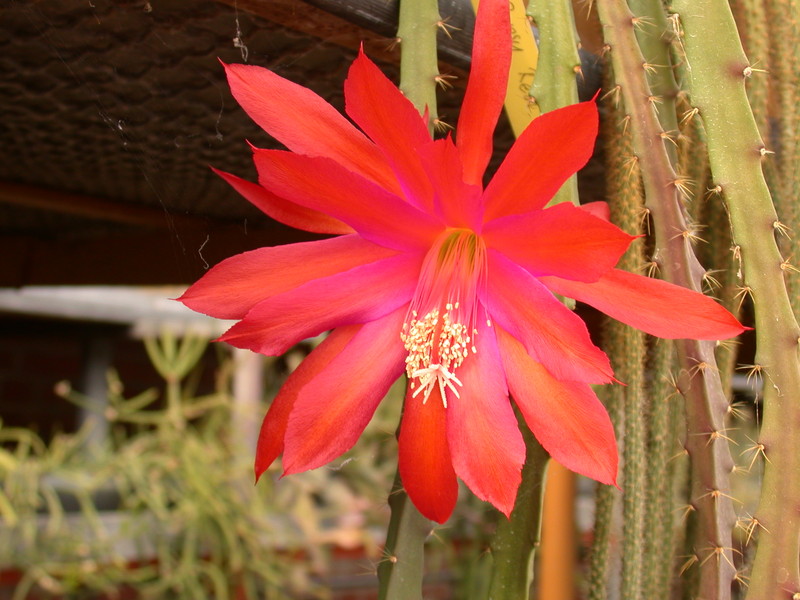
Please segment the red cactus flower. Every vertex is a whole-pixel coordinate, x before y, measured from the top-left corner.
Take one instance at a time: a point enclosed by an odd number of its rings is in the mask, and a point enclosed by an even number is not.
[[[336,236],[324,240],[255,250],[231,257],[212,269],[180,298],[190,308],[219,318],[240,320],[220,340],[267,355],[280,355],[300,340],[333,330],[287,380],[265,417],[257,447],[257,477],[282,453],[285,474],[318,468],[352,447],[392,383],[405,373],[408,383],[399,438],[399,470],[409,496],[424,516],[443,523],[453,511],[459,477],[475,494],[508,515],[513,507],[526,452],[510,397],[543,447],[564,466],[604,483],[616,481],[617,453],[612,424],[589,385],[614,381],[607,356],[591,342],[585,323],[555,297],[555,293],[583,301],[634,327],[664,338],[724,339],[739,334],[744,328],[716,302],[698,293],[613,268],[633,238],[608,222],[603,205],[544,207],[566,179],[589,160],[598,128],[595,102],[577,104],[540,116],[523,132],[486,188],[481,183],[492,149],[492,133],[503,103],[511,51],[507,1],[483,0],[477,19],[471,72],[454,142],[450,138],[433,141],[419,112],[362,52],[353,63],[345,85],[346,112],[360,130],[314,93],[261,67],[226,65],[231,91],[248,114],[289,151],[253,149],[259,184],[220,171],[222,177],[270,217],[297,228]]]

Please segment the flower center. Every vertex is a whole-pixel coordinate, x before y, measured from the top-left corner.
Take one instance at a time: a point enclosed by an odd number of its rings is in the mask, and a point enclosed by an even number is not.
[[[423,396],[423,403],[427,402],[434,389],[438,388],[444,406],[447,407],[447,390],[459,398],[458,387],[464,387],[455,372],[470,353],[478,352],[475,343],[477,313],[479,309],[477,298],[478,289],[484,282],[486,271],[486,252],[482,239],[470,230],[447,230],[439,238],[425,257],[418,285],[401,334],[401,338],[407,351],[406,370],[413,392],[412,397]]]

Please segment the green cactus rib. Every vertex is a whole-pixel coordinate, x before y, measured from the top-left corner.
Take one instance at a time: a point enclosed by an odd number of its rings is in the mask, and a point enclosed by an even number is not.
[[[400,72],[400,88],[423,115],[426,108],[429,115],[429,126],[432,132],[433,125],[438,121],[436,90],[439,73],[437,54],[437,33],[442,22],[438,9],[438,3],[434,0],[401,0],[399,8],[397,38],[401,49]]]
[[[378,567],[379,589],[379,600],[409,600],[421,597],[424,566],[424,545],[431,532],[431,522],[419,513],[404,490],[398,470],[389,499],[391,514],[384,551],[384,559]],[[436,0],[403,0],[400,4],[398,30],[401,52],[400,88],[423,115],[426,108],[429,115],[429,128],[431,132],[437,120],[436,87],[438,68],[436,44],[438,25],[441,21]]]
[[[579,41],[575,27],[572,6],[570,0],[529,0],[526,14],[538,25],[539,39],[539,54],[535,77],[529,93],[543,113],[578,102],[578,95],[575,80],[576,74],[580,73],[580,60],[577,49]],[[578,198],[577,177],[573,175],[562,187],[550,202],[550,206],[565,201],[576,203]]]
[[[733,463],[724,433],[724,418],[728,405],[715,364],[713,343],[682,339],[676,345],[682,370],[678,384],[686,399],[686,413],[689,430],[685,444],[693,464],[692,503],[698,517],[698,536],[695,550],[701,572],[699,598],[724,600],[730,598],[731,583],[735,575],[732,546],[732,532],[735,516],[731,499],[729,477]],[[641,169],[648,207],[655,227],[657,256],[666,279],[674,283],[700,291],[704,272],[691,249],[693,233],[684,218],[680,198],[680,181],[675,173],[665,146],[668,135],[660,125],[654,104],[658,100],[649,87],[646,76],[646,62],[638,46],[635,35],[636,20],[623,0],[597,0],[597,7],[632,128],[634,147]]]
[[[766,35],[769,45],[769,84],[773,111],[768,122],[778,134],[773,142],[775,155],[765,166],[765,173],[779,219],[792,231],[800,230],[800,210],[797,199],[800,194],[800,137],[797,132],[800,121],[800,60],[795,52],[786,49],[793,48],[800,36],[800,3],[796,0],[767,0],[765,4]],[[800,273],[788,270],[785,275],[790,299],[795,314],[800,314]],[[800,240],[796,234],[780,237],[780,247],[786,257],[800,257]],[[763,79],[759,70],[755,70],[749,82],[752,97],[752,81]],[[758,120],[760,105],[753,107]],[[758,69],[765,68],[759,62]],[[760,128],[763,136],[765,130]]]
[[[499,514],[497,529],[490,542],[493,567],[488,597],[494,600],[524,600],[528,598],[533,580],[533,563],[536,549],[540,540],[543,494],[549,456],[535,438],[522,419],[518,418],[526,445],[526,460],[522,472],[522,482],[518,490],[514,508],[509,519]]]
[[[726,0],[676,0],[672,7],[680,20],[692,100],[705,124],[712,175],[727,197],[734,238],[741,251],[746,285],[753,299],[757,340],[756,363],[761,366],[764,384],[764,411],[759,443],[763,445],[766,458],[761,500],[754,522],[758,531],[758,543],[747,600],[770,600],[799,597],[800,591],[800,516],[797,505],[800,489],[800,367],[797,354],[800,331],[791,307],[783,276],[785,265],[775,241],[776,214],[761,169],[763,145],[745,94],[745,81],[749,65],[740,43],[733,18]]]
[[[509,520],[500,517],[491,545],[494,567],[488,596],[494,600],[523,600],[529,597],[533,576],[533,561],[540,537],[542,504],[546,472],[549,457],[523,422],[519,421],[526,443],[527,454],[515,505]],[[531,87],[532,93],[542,93],[536,100],[543,113],[578,101],[574,67],[580,64],[577,55],[571,4],[566,0],[531,0],[528,6],[528,15],[535,18],[540,31],[539,52],[536,75]],[[579,203],[576,177],[572,176],[549,204],[561,202]]]

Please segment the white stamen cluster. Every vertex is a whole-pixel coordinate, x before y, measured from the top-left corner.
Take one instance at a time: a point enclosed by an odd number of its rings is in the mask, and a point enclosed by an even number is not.
[[[444,407],[447,407],[446,389],[449,389],[456,397],[460,397],[456,385],[463,387],[462,383],[455,374],[455,370],[460,366],[468,355],[477,351],[471,343],[476,330],[471,335],[468,326],[452,319],[451,314],[454,310],[458,312],[459,305],[447,303],[443,314],[437,309],[432,309],[420,319],[417,311],[411,311],[411,318],[404,327],[401,338],[408,353],[406,360],[406,372],[410,380],[410,385],[413,390],[412,398],[423,393],[423,404],[427,402],[435,387],[438,386]]]

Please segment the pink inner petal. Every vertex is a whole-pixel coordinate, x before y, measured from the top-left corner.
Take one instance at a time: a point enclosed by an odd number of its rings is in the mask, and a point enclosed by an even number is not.
[[[588,282],[595,281],[615,266],[634,238],[610,223],[594,216],[585,210],[566,203],[562,203],[552,207],[519,215],[504,217],[486,224],[482,234],[488,246],[495,248],[535,276],[551,275]]]
[[[500,328],[496,328],[500,350],[511,394],[523,415],[528,426],[541,444],[555,460],[570,469],[606,484],[616,484],[618,456],[613,426],[604,407],[587,384],[557,380],[540,364],[533,360],[518,341]]]
[[[588,304],[616,319],[652,335],[668,339],[689,339],[720,340],[737,336],[745,330],[732,314],[714,300],[702,294],[664,281],[614,269],[593,283],[584,283],[552,277],[542,277],[542,283],[555,292]]]
[[[191,309],[222,319],[241,319],[257,304],[272,296],[283,293],[311,281],[395,255],[396,252],[370,243],[355,235],[349,235],[330,239],[282,246],[261,248],[233,256],[215,266],[185,292],[179,300]]]
[[[258,440],[255,461],[255,474],[257,480],[283,450],[286,431],[290,414],[301,389],[320,373],[343,349],[360,329],[362,325],[355,325],[335,329],[289,376],[272,403],[263,421]]]
[[[485,302],[493,320],[522,343],[532,358],[541,363],[558,379],[594,383],[607,383],[613,380],[613,372],[606,355],[592,343],[586,325],[580,318],[558,301],[546,287],[526,271],[494,250],[489,250],[489,284]]]
[[[371,142],[334,108],[311,90],[288,80],[266,69],[257,66],[223,63],[231,90],[237,101],[257,124],[291,150],[309,156],[324,156],[336,161],[353,171],[392,191],[399,191],[394,175]]]
[[[350,69],[345,85],[346,112],[378,146],[395,172],[406,199],[411,203],[428,211],[432,208],[431,187],[417,151],[419,147],[431,142],[427,127],[419,112],[391,81],[365,56],[362,50]]]
[[[598,127],[598,117],[595,102],[591,101],[568,106],[546,113],[533,120],[516,141],[487,188],[485,194],[486,211],[485,222],[501,216],[524,213],[543,208],[568,178],[587,163],[592,154]]]
[[[226,332],[220,339],[236,347],[245,348],[267,355],[280,355],[298,342],[339,326],[373,321],[408,303],[413,295],[422,261],[422,255],[401,254],[324,278],[311,281],[299,287],[275,296],[256,305],[241,321]]]
[[[211,168],[215,173],[221,177],[252,204],[271,218],[284,224],[302,230],[326,234],[344,234],[353,233],[353,228],[328,215],[290,202],[270,192],[260,185],[253,183],[229,173]]]
[[[494,331],[484,323],[480,323],[476,339],[477,353],[469,356],[457,374],[464,385],[459,389],[460,397],[449,396],[447,412],[447,434],[455,472],[478,497],[491,503],[509,517],[515,502],[517,489],[521,479],[521,469],[526,457],[526,449],[508,395],[504,371],[499,356]]]
[[[258,168],[260,183],[277,194],[302,206],[328,214],[350,225],[365,238],[378,244],[402,250],[428,247],[443,228],[441,222],[407,203],[401,198],[393,194],[326,158],[313,158],[276,150],[257,150],[253,156]]]
[[[368,423],[381,400],[403,371],[405,353],[399,336],[406,310],[404,306],[382,318],[364,325],[341,352],[315,377],[300,390],[290,416],[286,433],[283,463],[286,475],[315,468],[327,463],[352,447]]]

